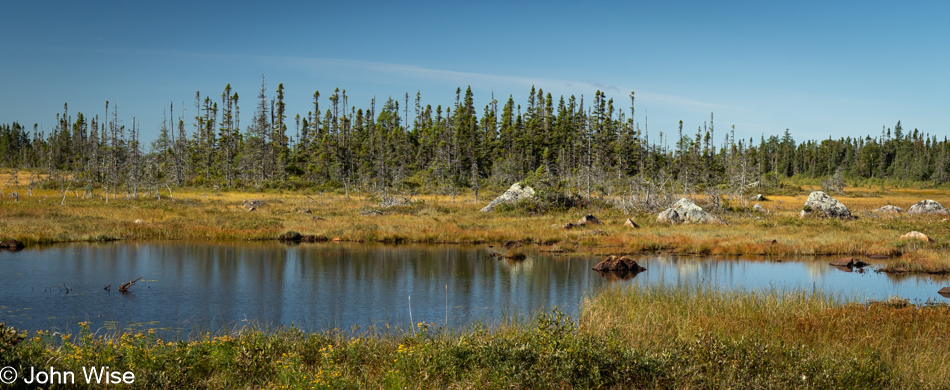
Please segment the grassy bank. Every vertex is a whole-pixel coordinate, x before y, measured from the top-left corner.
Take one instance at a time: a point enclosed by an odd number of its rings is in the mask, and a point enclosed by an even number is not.
[[[772,196],[760,203],[768,213],[754,212],[749,204],[733,204],[718,214],[729,226],[669,225],[657,223],[655,214],[625,214],[610,206],[536,214],[520,209],[491,213],[477,211],[488,202],[485,196],[477,202],[470,196],[422,196],[405,205],[386,207],[360,193],[346,197],[339,194],[218,192],[187,189],[139,199],[84,197],[78,192],[36,188],[31,196],[21,193],[17,202],[8,194],[0,199],[0,239],[15,238],[29,245],[58,242],[120,240],[272,240],[289,230],[344,241],[416,242],[421,243],[503,243],[509,241],[530,242],[542,245],[547,250],[602,254],[672,253],[686,255],[705,255],[773,257],[811,255],[861,256],[876,255],[891,258],[887,271],[950,273],[950,224],[942,216],[878,215],[870,211],[888,203],[906,208],[923,199],[933,199],[950,206],[950,196],[938,190],[849,188],[847,195],[837,196],[860,219],[851,221],[797,217],[808,193],[805,186],[802,193],[792,196]],[[573,222],[590,211],[607,224],[570,230],[560,229],[565,222]],[[929,243],[898,238],[911,230],[922,231],[937,242]],[[263,199],[264,205],[251,212],[243,206],[243,200]],[[622,226],[628,216],[642,227],[636,230]]]
[[[136,375],[135,388],[653,388],[945,388],[950,385],[950,370],[943,364],[950,356],[950,344],[943,337],[950,328],[950,307],[922,307],[880,304],[864,305],[804,292],[720,292],[698,288],[650,288],[612,289],[588,300],[578,323],[555,314],[539,316],[534,322],[446,331],[421,323],[416,333],[329,332],[308,334],[294,329],[264,332],[246,329],[219,336],[203,335],[188,341],[168,342],[151,335],[102,335],[86,324],[76,336],[29,334],[24,341],[0,354],[1,364],[22,367],[48,367],[79,372],[83,366],[108,366],[115,370],[132,370]]]

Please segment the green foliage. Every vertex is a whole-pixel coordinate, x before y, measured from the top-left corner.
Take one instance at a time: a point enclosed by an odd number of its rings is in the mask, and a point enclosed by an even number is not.
[[[25,339],[25,335],[20,333],[11,327],[7,327],[5,322],[0,322],[0,366],[12,366],[18,361],[17,357],[21,342]]]
[[[418,323],[416,333],[396,330],[378,334],[376,329],[365,333],[330,331],[309,334],[293,328],[265,332],[249,328],[214,337],[204,333],[189,341],[167,342],[152,333],[94,336],[84,322],[77,336],[54,336],[42,331],[23,343],[22,335],[16,338],[16,349],[3,349],[15,367],[54,365],[59,369],[78,371],[87,365],[108,366],[114,370],[132,370],[137,376],[132,388],[367,388],[444,388],[465,387],[554,389],[559,388],[878,388],[903,387],[892,368],[875,350],[841,350],[832,354],[806,345],[767,341],[757,336],[727,337],[708,331],[651,348],[631,347],[618,329],[581,331],[573,320],[557,310],[538,315],[531,324],[502,325],[490,329],[480,325],[455,333],[427,323]]]

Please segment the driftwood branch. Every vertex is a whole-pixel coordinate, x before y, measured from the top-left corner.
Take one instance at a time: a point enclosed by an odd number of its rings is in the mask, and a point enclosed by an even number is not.
[[[63,196],[60,206],[64,205],[67,194],[70,186],[68,184],[66,188],[63,192]]]
[[[142,279],[143,279],[144,276],[145,275],[141,276],[136,279],[121,285],[119,288],[120,293],[121,292],[128,292],[128,289],[132,286],[138,281]]]

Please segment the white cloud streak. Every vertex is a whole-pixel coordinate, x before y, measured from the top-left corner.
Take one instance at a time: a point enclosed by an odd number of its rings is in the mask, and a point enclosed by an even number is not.
[[[413,65],[342,59],[309,58],[299,57],[257,57],[265,62],[320,72],[330,69],[344,69],[348,70],[359,69],[365,72],[391,77],[395,76],[420,79],[457,85],[471,85],[486,88],[519,86],[525,88],[536,86],[549,90],[576,91],[591,91],[598,90],[626,94],[637,89],[628,87],[595,82],[535,77],[500,75],[429,68]],[[648,91],[636,91],[636,97],[657,105],[672,106],[689,111],[708,112],[727,107],[684,97]]]

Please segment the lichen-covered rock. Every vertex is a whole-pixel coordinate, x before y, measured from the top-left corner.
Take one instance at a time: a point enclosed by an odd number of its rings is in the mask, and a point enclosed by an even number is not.
[[[930,215],[950,215],[950,211],[937,201],[927,199],[919,202],[915,204],[908,209],[907,214],[914,215],[919,215],[923,214]]]
[[[761,204],[756,203],[752,208],[753,211],[760,213],[767,214],[768,212],[765,208],[760,205]]]
[[[658,215],[657,222],[677,224],[684,223],[693,223],[698,224],[713,223],[725,225],[726,223],[714,215],[705,211],[687,198],[682,198],[669,209],[665,210]]]
[[[663,223],[679,224],[683,222],[683,220],[677,211],[671,208],[663,211],[658,214],[657,221]]]
[[[259,208],[265,205],[265,202],[262,200],[245,200],[242,205],[246,208]]]
[[[512,203],[523,199],[527,199],[535,196],[535,191],[530,187],[522,187],[519,183],[515,183],[501,195],[493,200],[486,206],[479,211],[484,212],[492,212],[497,205],[504,203]]]
[[[814,215],[832,218],[851,219],[855,219],[848,208],[843,204],[834,198],[821,191],[814,191],[809,196],[804,204],[802,216]]]
[[[883,214],[899,214],[904,212],[904,210],[900,207],[892,205],[886,205],[876,209],[872,210],[872,212]]]
[[[916,231],[912,231],[900,236],[899,240],[911,239],[915,239],[924,242],[929,242],[931,243],[936,241],[921,232]]]
[[[754,201],[764,201],[768,200],[766,197],[761,194],[757,194],[751,199]]]

